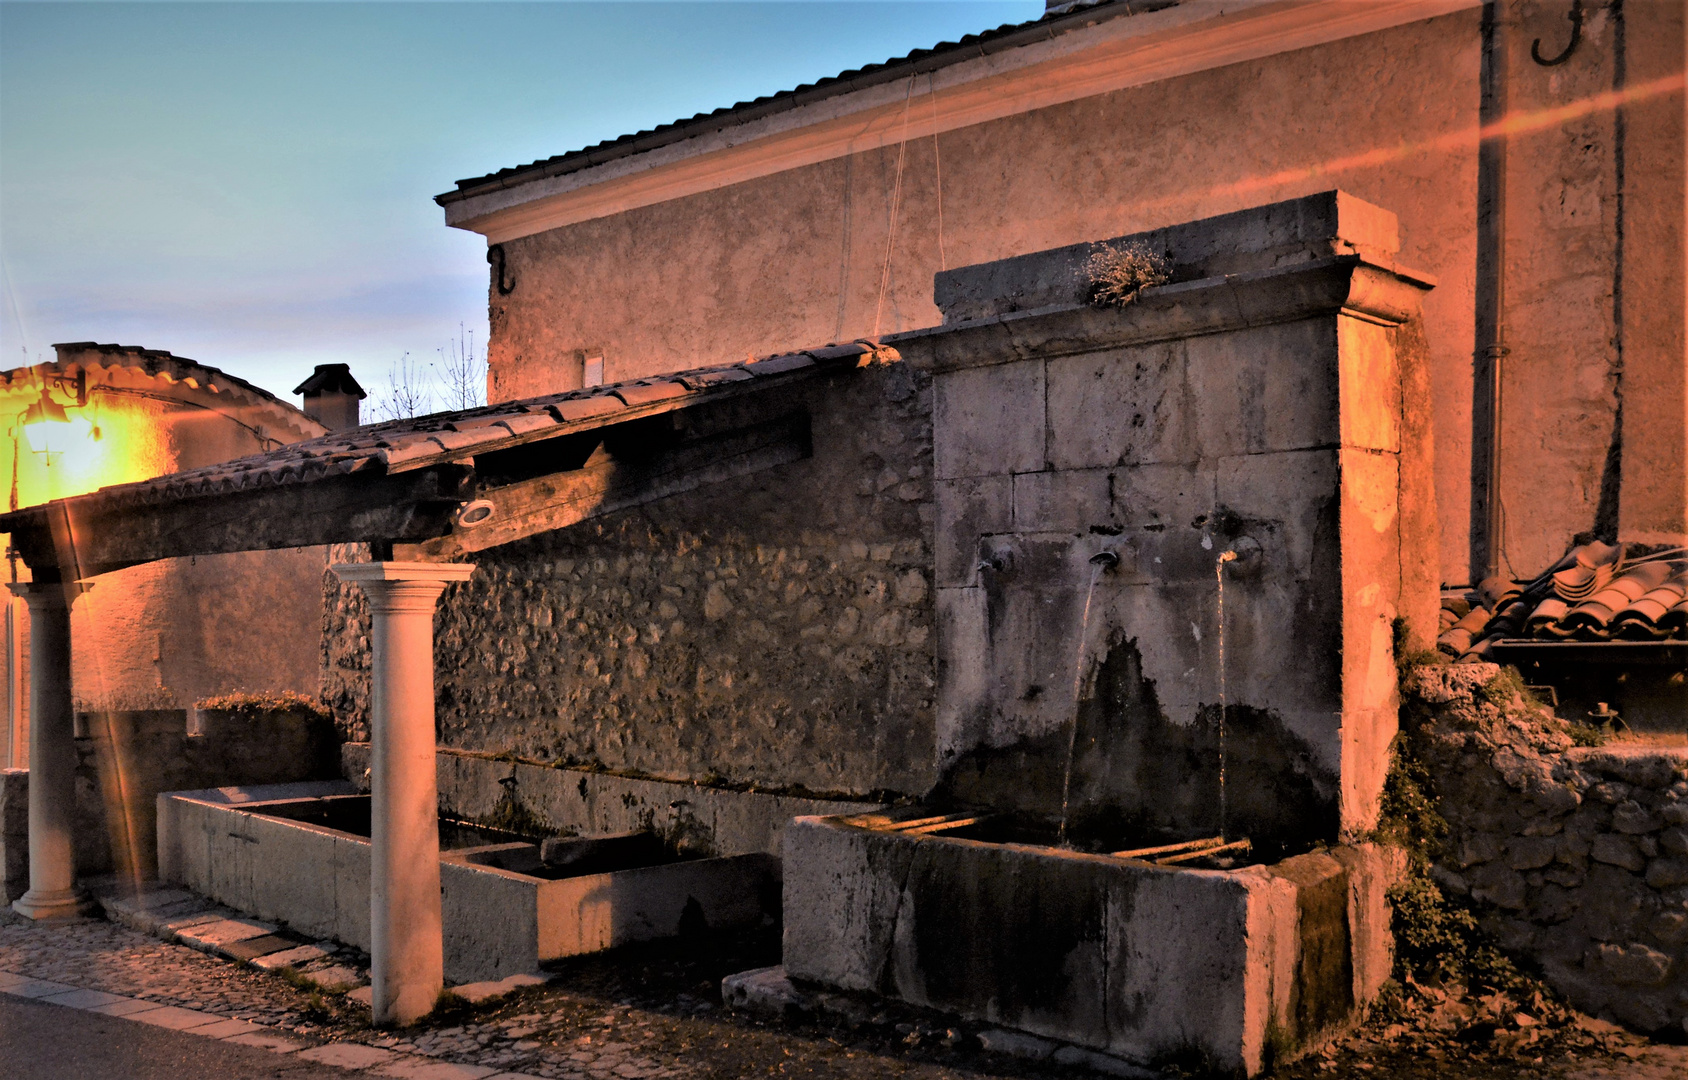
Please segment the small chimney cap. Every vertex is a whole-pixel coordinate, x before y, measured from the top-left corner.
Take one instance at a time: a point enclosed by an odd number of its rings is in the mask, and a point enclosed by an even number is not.
[[[353,377],[348,364],[317,364],[313,374],[294,389],[293,393],[313,396],[328,393],[352,395],[360,399],[367,399],[367,394]]]

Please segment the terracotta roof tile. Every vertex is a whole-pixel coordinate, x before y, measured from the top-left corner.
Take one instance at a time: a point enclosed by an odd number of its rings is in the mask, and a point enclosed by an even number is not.
[[[1625,557],[1624,547],[1596,542],[1575,548],[1531,583],[1487,581],[1472,594],[1469,613],[1449,622],[1451,600],[1444,599],[1443,629],[1438,639],[1438,649],[1464,663],[1488,658],[1496,641],[1522,638],[1579,641],[1688,639],[1688,550],[1674,549]]]
[[[605,426],[625,415],[637,416],[663,405],[678,406],[753,385],[754,381],[809,370],[834,369],[899,359],[896,351],[867,341],[745,362],[531,398],[474,409],[379,423],[292,444],[267,453],[141,482],[109,487],[78,498],[109,507],[154,504],[365,472],[395,472],[461,459],[537,439]]]
[[[625,403],[617,398],[606,395],[594,397],[560,401],[550,405],[550,410],[560,422],[565,423],[604,416],[621,411],[625,408]]]
[[[815,365],[815,360],[804,353],[791,353],[767,358],[744,365],[744,369],[756,377],[766,377],[786,373]]]
[[[681,397],[694,392],[679,379],[663,379],[637,382],[618,386],[614,392],[630,407]]]

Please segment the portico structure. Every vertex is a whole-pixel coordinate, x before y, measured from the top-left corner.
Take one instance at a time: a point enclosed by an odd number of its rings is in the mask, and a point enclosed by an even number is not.
[[[435,748],[433,611],[446,586],[472,576],[471,553],[810,456],[809,416],[784,388],[897,356],[893,350],[859,343],[346,431],[208,468],[101,490],[0,516],[35,580],[17,588],[34,618],[30,812],[31,887],[16,909],[34,919],[74,916],[86,901],[76,887],[70,840],[75,760],[70,671],[70,602],[97,575],[163,558],[329,544],[366,544],[374,560],[335,565],[334,574],[363,588],[373,614],[371,657],[373,702],[371,938],[374,1019],[381,1024],[408,1024],[432,1009],[443,981]]]

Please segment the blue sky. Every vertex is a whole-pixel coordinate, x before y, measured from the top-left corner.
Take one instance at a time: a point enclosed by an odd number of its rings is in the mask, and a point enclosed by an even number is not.
[[[484,343],[486,269],[483,238],[446,227],[432,196],[476,176],[789,87],[997,25],[1038,17],[1043,2],[843,3],[22,3],[0,3],[0,359],[5,367],[51,358],[53,341],[95,340],[164,349],[230,371],[284,396],[318,362],[349,362],[373,391],[402,353],[427,363],[465,327]]]

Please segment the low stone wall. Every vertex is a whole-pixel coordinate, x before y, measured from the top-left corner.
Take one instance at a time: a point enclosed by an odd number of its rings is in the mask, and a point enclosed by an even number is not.
[[[0,771],[0,904],[9,904],[23,895],[28,889],[28,769],[6,769]]]
[[[1519,693],[1519,683],[1493,664],[1417,668],[1406,680],[1407,706],[1403,719],[1414,752],[1430,769],[1450,831],[1430,873],[1443,890],[1473,899],[1503,948],[1538,962],[1546,979],[1580,1009],[1649,1033],[1688,1026],[1688,748],[1618,740],[1598,746],[1577,746],[1570,727]]]

